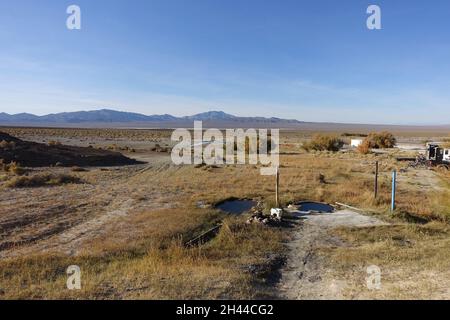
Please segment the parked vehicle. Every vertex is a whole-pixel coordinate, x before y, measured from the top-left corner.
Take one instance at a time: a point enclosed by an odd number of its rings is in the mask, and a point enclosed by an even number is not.
[[[434,166],[445,167],[448,169],[450,165],[450,149],[441,147],[437,144],[427,144],[426,158],[430,166]]]

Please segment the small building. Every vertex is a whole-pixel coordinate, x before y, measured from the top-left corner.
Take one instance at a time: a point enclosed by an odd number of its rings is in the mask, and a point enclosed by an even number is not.
[[[363,140],[361,139],[351,139],[351,143],[350,146],[355,148],[362,144]]]

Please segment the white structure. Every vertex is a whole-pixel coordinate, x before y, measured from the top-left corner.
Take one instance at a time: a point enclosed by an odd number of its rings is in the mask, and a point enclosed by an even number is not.
[[[280,220],[282,219],[282,214],[283,210],[279,208],[272,208],[271,211],[271,217],[275,219]]]
[[[450,149],[444,149],[443,156],[443,161],[448,162],[450,162]]]
[[[361,139],[351,139],[351,143],[350,145],[355,148],[362,144],[363,140]]]

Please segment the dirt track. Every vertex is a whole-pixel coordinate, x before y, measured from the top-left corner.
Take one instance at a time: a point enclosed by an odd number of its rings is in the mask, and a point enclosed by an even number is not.
[[[302,221],[294,232],[291,240],[287,245],[289,254],[285,265],[281,271],[281,280],[278,286],[279,294],[283,299],[303,300],[312,299],[343,299],[342,292],[346,285],[345,281],[330,277],[328,270],[324,268],[324,264],[321,260],[322,258],[316,254],[318,247],[327,247],[346,246],[340,239],[330,236],[328,230],[339,227],[361,227],[383,225],[387,224],[373,217],[366,216],[350,210],[341,210],[331,214],[314,214],[308,215],[296,214],[297,218],[301,219]]]
[[[144,184],[139,178],[142,170],[151,170],[145,177],[151,177],[151,173],[156,171],[168,161],[161,159],[150,165],[143,165],[123,167],[118,170],[114,168],[109,168],[105,171],[93,168],[89,171],[81,174],[88,183],[65,186],[18,189],[11,190],[5,189],[0,192],[0,245],[0,258],[20,256],[33,252],[43,252],[49,250],[54,250],[68,254],[75,254],[82,246],[83,242],[101,234],[104,230],[104,226],[112,222],[116,219],[141,209],[152,208],[163,208],[167,205],[163,201],[171,195],[161,195],[150,182]],[[66,172],[65,168],[52,168],[57,171]]]

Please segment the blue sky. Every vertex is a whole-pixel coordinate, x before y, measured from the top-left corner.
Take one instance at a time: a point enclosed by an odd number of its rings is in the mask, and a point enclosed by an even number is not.
[[[366,123],[433,124],[450,123],[450,1],[410,1],[256,0],[119,0],[26,0],[1,0],[0,5],[0,112],[41,114],[105,108],[151,114],[187,115],[210,110],[219,110],[243,116],[275,116],[300,120]],[[66,27],[66,8],[72,4],[80,5],[82,13],[82,29],[70,31]],[[366,25],[366,9],[371,4],[380,5],[382,14],[382,30],[367,30]]]

